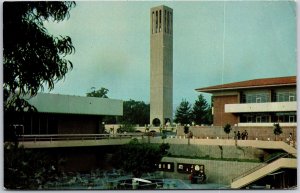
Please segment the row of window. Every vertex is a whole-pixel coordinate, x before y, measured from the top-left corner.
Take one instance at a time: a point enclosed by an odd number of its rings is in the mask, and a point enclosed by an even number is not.
[[[256,94],[247,94],[246,97],[246,103],[261,103],[270,102],[270,99],[268,94],[266,93],[258,93],[260,94],[254,93]]]
[[[241,94],[241,103],[257,103],[274,102],[283,102],[296,101],[296,92],[288,91],[286,92],[282,92],[272,93],[270,96],[270,93],[264,92],[257,93]]]
[[[162,27],[164,27],[164,32],[167,33],[172,34],[172,12],[170,12],[166,10],[164,10],[164,15],[162,12],[162,10],[157,10],[152,12],[152,34],[161,32],[162,31]],[[162,17],[164,18],[164,24],[163,26]],[[163,14],[163,16],[161,15]]]
[[[296,101],[296,93],[294,92],[280,92],[282,93],[277,93],[276,96],[276,101],[279,102],[292,101]]]
[[[279,115],[281,114],[275,115],[261,114],[257,115],[253,114],[255,115],[241,115],[240,118],[240,122],[243,123],[261,123],[278,122],[293,123],[297,122],[297,116],[294,114],[285,114]]]
[[[40,115],[42,116],[26,116],[24,120],[24,134],[57,134],[58,132],[58,120],[54,117],[49,116],[51,117]]]

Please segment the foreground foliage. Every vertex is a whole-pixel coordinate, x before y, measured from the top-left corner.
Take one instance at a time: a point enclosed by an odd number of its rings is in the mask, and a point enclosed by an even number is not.
[[[52,180],[54,181],[60,174],[57,169],[58,163],[45,154],[37,151],[33,152],[32,150],[25,149],[21,147],[17,147],[13,144],[8,143],[4,147],[4,184],[5,188],[13,190],[30,190],[41,189],[45,183]]]
[[[163,156],[167,154],[167,150],[170,148],[169,144],[164,143],[160,145],[157,144],[141,143],[136,139],[133,139],[127,144],[121,147],[119,151],[115,153],[114,158],[113,157],[115,167],[118,167],[122,169],[126,172],[132,172],[132,174],[136,177],[141,177],[143,173],[149,172],[153,172],[157,170],[156,164],[158,164],[161,160]]]
[[[44,26],[44,21],[51,21],[58,22],[68,18],[70,9],[75,6],[75,2],[63,2],[55,1],[51,2],[39,1],[30,1],[26,2],[3,2],[3,60],[4,80],[3,84],[4,96],[4,106],[5,110],[23,111],[24,110],[36,110],[20,96],[35,96],[39,90],[43,90],[45,84],[50,90],[54,88],[54,83],[64,78],[66,73],[73,67],[71,62],[64,57],[74,52],[74,48],[70,37],[66,36],[62,36],[56,37],[50,34]]]

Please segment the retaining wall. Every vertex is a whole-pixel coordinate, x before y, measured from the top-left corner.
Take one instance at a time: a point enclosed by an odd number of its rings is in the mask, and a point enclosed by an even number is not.
[[[232,127],[232,129],[229,135],[229,139],[234,137],[234,131],[240,131],[241,134],[244,130],[247,130],[248,134],[248,139],[254,139],[258,138],[260,140],[268,140],[268,138],[271,140],[275,140],[275,136],[273,132],[274,128],[272,127]],[[224,131],[223,127],[211,126],[191,126],[188,130],[192,131],[193,135],[198,138],[216,138],[218,137],[223,139],[227,139],[228,137],[226,133]],[[286,141],[289,136],[291,132],[295,140],[296,138],[296,127],[290,127],[282,127],[282,134],[278,136],[276,136],[276,140]],[[185,135],[184,131],[183,126],[178,126],[177,129],[177,135],[179,136],[183,136]]]
[[[172,155],[181,156],[205,157],[218,158],[231,158],[244,159],[255,160],[259,161],[259,159],[268,155],[265,151],[258,149],[250,147],[228,146],[223,146],[203,145],[199,145],[189,144],[191,145],[183,144],[169,144],[170,148],[168,152]]]
[[[194,159],[179,158],[165,157],[161,161],[168,162],[174,162],[175,166],[175,171],[173,172],[163,172],[164,176],[168,178],[175,178],[184,180],[188,180],[188,174],[184,174],[180,173],[177,172],[177,163],[198,164],[203,164],[205,167],[205,173],[207,177],[207,183],[216,183],[220,184],[229,185],[231,184],[231,180],[239,175],[240,175],[249,170],[252,168],[256,167],[262,163],[243,162],[229,161],[206,160]]]

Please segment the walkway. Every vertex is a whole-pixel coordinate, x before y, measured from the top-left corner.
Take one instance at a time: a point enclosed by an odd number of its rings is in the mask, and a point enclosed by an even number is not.
[[[161,143],[163,142],[171,144],[184,144],[203,145],[226,146],[230,146],[251,147],[262,149],[280,149],[295,156],[296,156],[297,150],[290,145],[282,141],[273,141],[251,140],[238,140],[236,141],[232,139],[197,139],[177,138],[176,136],[172,136],[165,139],[161,139],[161,137],[151,137],[147,136],[143,133],[133,133],[129,134],[72,134],[50,135],[25,135],[19,138],[20,144],[27,148],[44,148],[67,147],[96,146],[119,145],[125,144],[129,142],[132,138],[136,138],[141,141],[153,143]]]

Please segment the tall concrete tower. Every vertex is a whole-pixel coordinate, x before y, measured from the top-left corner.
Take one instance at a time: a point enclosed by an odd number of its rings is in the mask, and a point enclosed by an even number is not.
[[[157,126],[166,124],[166,122],[172,122],[173,106],[172,108],[173,102],[173,10],[170,8],[164,5],[156,7],[151,8],[150,15],[150,40],[151,44],[150,51],[150,69],[151,73],[150,76],[150,124]]]

